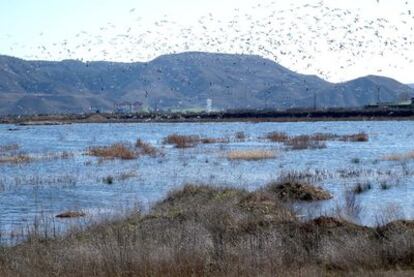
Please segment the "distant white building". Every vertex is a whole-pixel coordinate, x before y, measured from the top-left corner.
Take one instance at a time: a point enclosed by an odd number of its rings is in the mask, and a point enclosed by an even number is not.
[[[207,99],[206,104],[206,111],[207,113],[211,113],[212,111],[212,106],[213,102],[212,99]]]
[[[131,113],[138,112],[142,107],[142,103],[138,101],[133,103],[129,102],[124,102],[116,104],[115,105],[114,109],[115,113]]]

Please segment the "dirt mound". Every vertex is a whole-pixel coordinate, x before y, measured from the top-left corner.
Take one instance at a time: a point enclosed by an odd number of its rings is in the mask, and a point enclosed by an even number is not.
[[[89,116],[85,119],[86,122],[95,123],[107,122],[108,120],[107,118],[102,115],[98,114],[93,114]]]

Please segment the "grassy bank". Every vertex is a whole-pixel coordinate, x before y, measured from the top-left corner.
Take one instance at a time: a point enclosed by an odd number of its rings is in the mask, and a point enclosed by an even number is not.
[[[298,275],[303,276],[326,275],[347,275],[410,274],[414,269],[414,221],[398,221],[377,227],[364,227],[349,222],[340,214],[337,218],[325,217],[305,221],[290,208],[293,202],[329,199],[328,193],[309,184],[290,184],[285,179],[259,190],[251,192],[239,189],[189,185],[170,193],[165,199],[154,205],[148,213],[143,214],[136,212],[122,219],[99,223],[86,229],[51,239],[43,239],[41,234],[33,234],[27,242],[14,247],[0,248],[0,276],[190,276],[210,275],[215,276],[275,276]]]

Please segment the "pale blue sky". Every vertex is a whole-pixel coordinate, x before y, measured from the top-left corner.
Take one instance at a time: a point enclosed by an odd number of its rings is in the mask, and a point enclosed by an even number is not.
[[[334,24],[338,29],[313,37],[301,36],[303,51],[313,58],[303,62],[288,51],[296,46],[291,36],[297,35],[294,30],[282,34],[278,27],[284,24],[288,25],[296,24],[313,28],[325,28],[326,23],[312,21],[314,17],[325,18],[319,13],[308,15],[307,7],[297,12],[287,11],[292,5],[319,4],[320,0],[201,0],[70,0],[0,0],[0,54],[15,56],[28,59],[60,60],[68,58],[86,60],[138,61],[148,60],[162,54],[194,50],[199,51],[258,54],[272,59],[277,54],[276,61],[296,71],[312,74],[317,74],[329,80],[340,81],[368,74],[375,74],[391,76],[405,82],[414,82],[414,63],[414,37],[413,31],[414,21],[414,0],[369,0],[323,0],[324,6],[351,11],[345,18],[328,24]],[[370,43],[366,48],[374,50],[354,57],[359,48],[349,48],[348,54],[328,48],[325,42],[328,33],[330,40],[339,40],[346,45],[348,40],[337,31],[347,24],[352,24],[356,15],[367,24],[380,18],[386,19],[385,28],[381,29],[382,40],[378,40],[374,36],[374,32],[363,30],[352,39],[363,39]],[[235,16],[238,21],[238,27],[243,35],[236,34],[234,30],[224,23],[232,20]],[[272,38],[281,39],[282,47],[269,44],[266,34],[271,34]],[[394,41],[395,50],[383,49],[383,42]],[[249,35],[254,47],[244,48]],[[275,26],[271,28],[263,27],[267,21],[272,21]],[[153,23],[163,19],[169,19],[160,26]],[[269,20],[268,15],[271,11],[275,11],[276,16]],[[190,36],[183,35],[183,30],[189,30]],[[317,43],[313,50],[307,45]],[[210,12],[214,20],[208,20]],[[299,13],[306,16],[297,19]],[[251,19],[247,20],[245,15],[251,15]]]

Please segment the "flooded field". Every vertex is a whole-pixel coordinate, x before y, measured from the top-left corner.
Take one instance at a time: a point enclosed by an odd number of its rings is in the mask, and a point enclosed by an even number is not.
[[[57,214],[67,211],[81,211],[91,218],[121,212],[136,206],[146,209],[173,189],[189,183],[241,187],[252,191],[290,173],[324,188],[334,196],[331,200],[296,204],[298,212],[305,217],[336,213],[342,208],[347,192],[353,192],[358,210],[354,220],[367,225],[374,225],[383,221],[400,218],[414,219],[414,121],[385,121],[380,122],[324,122],[302,123],[173,123],[115,124],[79,124],[55,126],[24,126],[0,125],[0,230],[3,237],[11,236],[16,231],[31,225],[40,218],[53,220],[59,224],[66,224],[70,219],[54,219]],[[99,150],[117,143],[135,151],[133,156],[109,158]],[[304,135],[319,134],[322,138],[313,139],[309,145],[301,145]],[[173,134],[191,136],[189,141],[179,141]],[[349,135],[362,134],[368,136],[361,139]],[[277,137],[272,139],[271,133]]]

